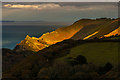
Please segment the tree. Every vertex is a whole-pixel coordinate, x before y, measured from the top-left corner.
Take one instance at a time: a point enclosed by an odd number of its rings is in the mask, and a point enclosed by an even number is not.
[[[112,64],[108,62],[108,64],[107,62],[104,66],[99,68],[98,72],[101,76],[102,75],[108,72],[113,68]]]
[[[81,64],[87,64],[87,61],[85,57],[81,55],[77,56],[75,59],[78,63],[79,64],[83,65]]]
[[[107,71],[111,70],[113,66],[112,65],[112,64],[108,62],[109,63],[106,63],[104,67],[104,71],[109,72]]]

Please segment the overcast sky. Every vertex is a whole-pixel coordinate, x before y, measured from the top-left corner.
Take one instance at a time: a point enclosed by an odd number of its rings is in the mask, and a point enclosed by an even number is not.
[[[18,21],[42,21],[59,22],[73,22],[78,20],[82,18],[98,18],[102,17],[117,18],[118,16],[118,8],[117,3],[113,2],[109,3],[111,2],[104,3],[90,2],[92,3],[85,2],[87,3],[80,2],[72,3],[74,2],[70,3],[66,2],[67,3],[44,3],[39,2],[35,3],[31,2],[27,3],[29,2],[16,3],[8,2],[10,3],[6,2],[7,3],[3,2],[2,7],[3,7],[2,10],[3,16],[2,14],[3,20]]]

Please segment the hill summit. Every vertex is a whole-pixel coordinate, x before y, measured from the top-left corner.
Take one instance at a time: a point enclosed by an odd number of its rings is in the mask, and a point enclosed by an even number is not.
[[[84,39],[82,40],[88,39],[92,39],[96,37],[99,38],[104,37],[108,37],[114,35],[119,34],[119,31],[118,30],[120,29],[118,23],[120,21],[119,17],[118,19],[102,18],[98,18],[100,19],[82,19],[77,21],[71,25],[66,27],[62,27],[55,30],[56,31],[48,32],[44,34],[38,38],[34,37],[30,37],[28,34],[25,39],[20,42],[15,48],[15,50],[31,50],[36,52],[45,48],[49,46],[58,42],[60,42],[67,39],[71,39],[75,40]]]

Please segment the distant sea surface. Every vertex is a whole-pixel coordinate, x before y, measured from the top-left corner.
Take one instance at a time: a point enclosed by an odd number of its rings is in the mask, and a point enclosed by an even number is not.
[[[53,31],[58,28],[67,26],[67,24],[65,25],[40,25],[32,24],[34,25],[24,24],[26,25],[22,24],[24,25],[17,24],[19,25],[15,24],[16,25],[12,24],[9,25],[8,23],[7,25],[3,23],[2,28],[2,48],[6,48],[13,49],[16,45],[16,44],[21,42],[21,40],[24,40],[27,34],[28,35],[31,37],[39,37],[43,34],[47,32],[49,32]]]

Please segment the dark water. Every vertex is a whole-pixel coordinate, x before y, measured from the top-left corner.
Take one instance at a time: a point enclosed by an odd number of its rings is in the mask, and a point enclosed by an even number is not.
[[[64,27],[66,25],[62,26],[64,25],[4,25],[3,23],[2,30],[2,47],[4,48],[8,48],[13,49],[16,45],[18,43],[25,38],[27,34],[32,37],[34,36],[35,37],[40,37],[43,33],[50,32],[60,27]]]

